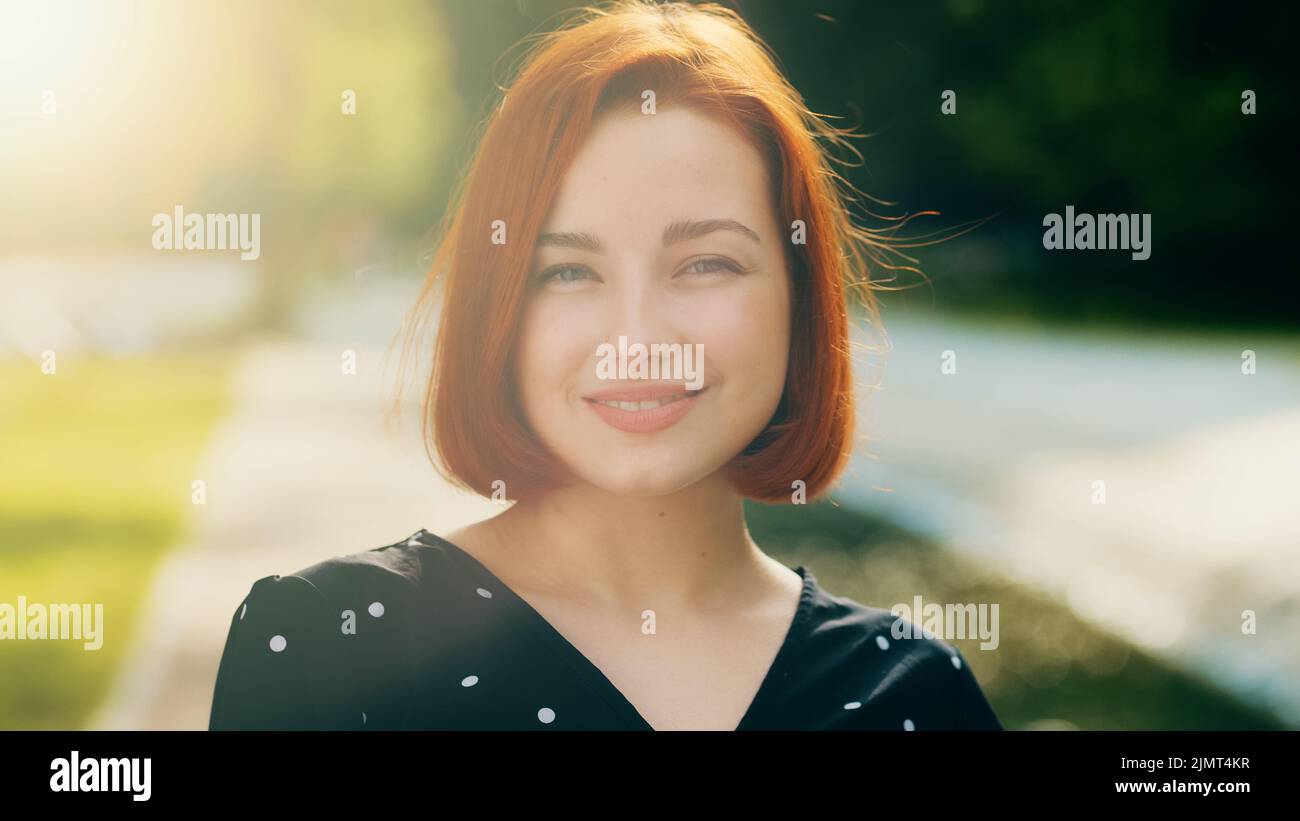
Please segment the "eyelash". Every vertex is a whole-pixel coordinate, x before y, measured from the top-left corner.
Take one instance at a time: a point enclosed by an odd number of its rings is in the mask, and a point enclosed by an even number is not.
[[[544,284],[553,280],[572,282],[577,279],[560,280],[557,273],[570,270],[580,272],[591,273],[589,267],[567,263],[561,263],[545,269],[537,274],[538,282]],[[738,274],[746,274],[751,273],[753,269],[746,268],[725,258],[717,257],[706,257],[693,261],[688,268],[701,264],[709,264],[720,265],[725,270]],[[723,272],[719,270],[695,273],[700,276]]]

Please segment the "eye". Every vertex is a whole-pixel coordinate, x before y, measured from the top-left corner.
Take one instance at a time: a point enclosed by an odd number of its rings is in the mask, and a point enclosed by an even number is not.
[[[593,272],[582,266],[565,263],[552,266],[543,270],[536,275],[536,280],[543,285],[554,282],[563,284],[578,282],[585,279],[597,279]]]
[[[748,273],[747,269],[728,259],[719,257],[709,257],[696,260],[683,269],[683,274],[694,275],[707,275],[725,272],[738,273]]]

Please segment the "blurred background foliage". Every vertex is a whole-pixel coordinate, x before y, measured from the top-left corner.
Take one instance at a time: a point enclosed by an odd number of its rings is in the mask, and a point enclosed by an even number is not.
[[[1288,73],[1297,11],[1295,4],[1214,0],[1145,3],[958,0],[917,2],[739,0],[732,4],[770,45],[812,109],[872,137],[855,141],[863,160],[845,175],[865,192],[897,204],[893,215],[938,209],[943,216],[911,222],[909,229],[929,231],[994,216],[971,235],[916,252],[933,286],[909,274],[907,297],[946,308],[988,309],[1097,322],[1292,326],[1298,304],[1296,278],[1276,266],[1287,238],[1275,216],[1284,212],[1295,104]],[[265,224],[266,304],[255,321],[276,324],[293,294],[343,268],[380,264],[417,272],[430,249],[429,237],[486,116],[522,51],[521,38],[553,26],[579,4],[558,0],[394,1],[375,6],[345,2],[269,4],[241,0],[231,3],[146,3],[127,16],[107,5],[63,6],[51,23],[67,31],[46,72],[20,71],[6,89],[15,116],[0,163],[11,195],[0,201],[0,246],[18,249],[76,242],[148,247],[139,219],[184,201],[192,211],[261,211]],[[1046,252],[1041,245],[1043,215],[1069,205],[1088,213],[1153,213],[1153,257],[1136,265],[1123,253]],[[58,133],[18,97],[84,71],[98,73],[102,82],[83,93],[65,89]],[[41,42],[22,41],[18,19],[3,45],[17,66]],[[94,136],[95,153],[70,163],[66,141]],[[356,91],[359,117],[339,117],[343,89]],[[1256,116],[1241,115],[1241,92],[1249,87],[1259,96]],[[940,93],[957,92],[957,115],[940,114]]]
[[[0,455],[0,601],[17,607],[20,594],[30,604],[98,602],[104,606],[100,649],[86,652],[81,641],[7,641],[0,645],[0,729],[51,729],[81,727],[106,694],[122,664],[154,571],[168,551],[185,538],[192,524],[190,498],[194,467],[217,421],[228,411],[226,357],[205,354],[121,360],[94,359],[66,369],[59,378],[50,378],[17,360],[0,360]]]

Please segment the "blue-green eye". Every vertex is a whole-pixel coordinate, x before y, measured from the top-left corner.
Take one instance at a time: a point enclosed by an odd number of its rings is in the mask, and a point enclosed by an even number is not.
[[[551,282],[569,283],[591,278],[591,271],[583,267],[565,263],[552,266],[538,273],[536,278],[539,283],[545,284]]]
[[[745,269],[728,259],[716,258],[702,258],[691,263],[683,272],[687,274],[698,275],[706,275],[728,271],[735,273],[746,273]],[[698,269],[697,266],[705,266]]]

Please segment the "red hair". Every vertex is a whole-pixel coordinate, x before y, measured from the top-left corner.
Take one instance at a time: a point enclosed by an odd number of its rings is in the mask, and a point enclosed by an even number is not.
[[[791,501],[793,482],[802,480],[809,501],[825,490],[842,471],[853,448],[854,407],[847,293],[852,289],[873,320],[879,317],[866,262],[888,246],[875,232],[855,226],[846,208],[856,190],[831,169],[820,139],[841,146],[849,132],[829,125],[809,110],[782,74],[768,48],[736,13],[720,6],[623,0],[582,10],[573,21],[541,37],[486,124],[475,156],[442,222],[440,242],[419,299],[408,315],[408,343],[418,329],[435,320],[435,284],[443,279],[442,312],[422,407],[421,428],[427,453],[440,472],[454,483],[488,497],[501,479],[509,499],[526,499],[564,479],[566,470],[527,428],[513,385],[512,355],[536,240],[565,173],[601,113],[640,106],[642,89],[654,89],[657,105],[684,105],[724,117],[760,152],[766,162],[778,224],[788,229],[796,219],[806,225],[806,244],[786,243],[793,288],[791,340],[785,389],[770,425],[726,467],[739,494],[763,502]],[[490,236],[496,219],[508,226],[508,243],[494,245]]]

